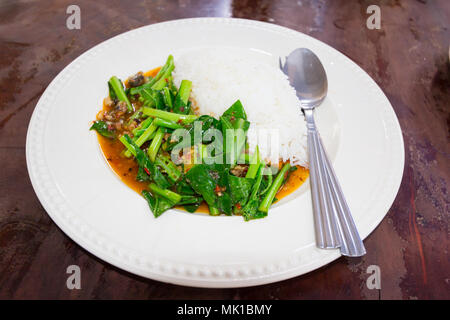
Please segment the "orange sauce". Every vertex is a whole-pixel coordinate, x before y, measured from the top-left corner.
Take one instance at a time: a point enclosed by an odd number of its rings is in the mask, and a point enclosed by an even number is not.
[[[142,190],[147,189],[148,183],[146,182],[140,182],[136,180],[136,176],[139,168],[136,162],[133,157],[127,158],[122,154],[124,147],[122,143],[117,139],[113,140],[102,136],[98,133],[98,138],[101,149],[103,154],[109,165],[113,171],[127,186],[131,188],[138,193],[141,194]]]
[[[144,73],[144,76],[151,77],[157,76],[155,75],[160,71],[161,67],[156,67],[158,68],[155,68],[151,70]]]
[[[135,180],[138,170],[138,166],[132,157],[127,158],[122,154],[125,148],[121,142],[117,139],[109,139],[98,134],[98,140],[103,154],[106,160],[113,171],[126,185],[135,191],[140,194],[145,189],[147,189],[148,183],[146,182],[140,182]],[[300,187],[305,182],[309,175],[309,169],[297,165],[297,169],[290,174],[288,179],[278,192],[276,198],[279,200],[288,195]],[[206,203],[202,203],[199,207],[196,212],[209,213],[209,209]],[[154,77],[160,69],[159,67],[144,73],[144,75]],[[103,104],[103,110],[108,111],[107,105]],[[126,80],[124,85],[127,85]]]
[[[296,166],[297,170],[293,171],[289,176],[289,177],[285,183],[280,189],[275,197],[279,200],[285,197],[296,190],[305,182],[309,175],[309,171],[307,168],[300,166]]]

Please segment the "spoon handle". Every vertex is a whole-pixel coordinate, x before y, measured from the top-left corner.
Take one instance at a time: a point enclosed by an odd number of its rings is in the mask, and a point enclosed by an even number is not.
[[[320,140],[313,117],[313,110],[309,110],[305,109],[304,112],[307,125],[307,132],[308,148],[310,168],[310,178],[315,230],[316,242],[316,247],[327,249],[340,247],[340,238],[339,233],[335,219],[336,215],[334,213],[336,210],[328,181],[326,176],[327,172],[324,166],[320,146]]]
[[[341,244],[341,253],[346,256],[355,257],[366,255],[366,250],[355,225],[351,213],[331,163],[327,156],[320,138],[319,136],[319,144],[320,152],[324,161],[323,165],[325,166],[327,181],[330,187],[335,207],[335,213],[337,225],[340,236]]]

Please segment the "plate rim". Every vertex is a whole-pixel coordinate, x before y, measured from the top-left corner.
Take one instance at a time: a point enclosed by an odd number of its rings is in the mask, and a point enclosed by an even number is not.
[[[66,209],[63,203],[53,203],[46,198],[45,191],[42,187],[51,183],[51,178],[48,172],[42,171],[46,164],[35,158],[36,145],[32,134],[45,130],[44,126],[37,121],[46,115],[45,104],[51,104],[51,99],[55,94],[63,77],[68,77],[78,69],[83,60],[95,55],[96,51],[101,49],[119,38],[125,38],[149,29],[158,29],[168,25],[203,23],[233,24],[245,27],[254,27],[303,37],[310,41],[321,43],[336,56],[338,61],[345,61],[357,72],[368,78],[367,84],[380,95],[380,98],[385,99],[389,107],[385,111],[390,112],[390,120],[398,135],[396,152],[402,168],[397,174],[397,182],[392,176],[390,189],[393,191],[385,212],[380,218],[374,220],[368,228],[370,232],[361,235],[364,239],[375,229],[384,218],[395,199],[399,189],[403,175],[405,154],[403,137],[398,119],[392,106],[382,90],[367,73],[347,56],[325,43],[305,34],[285,27],[269,23],[252,20],[232,18],[212,18],[192,18],[172,20],[148,25],[119,34],[100,43],[84,52],[70,63],[53,79],[39,99],[34,110],[28,126],[26,141],[26,161],[28,171],[33,188],[46,212],[61,230],[83,248],[103,260],[121,269],[147,278],[170,283],[197,287],[220,288],[245,287],[270,283],[283,280],[307,273],[325,265],[340,257],[338,251],[315,250],[309,264],[298,267],[294,264],[285,266],[281,271],[241,270],[234,274],[230,274],[226,272],[210,270],[190,270],[171,265],[170,262],[162,263],[155,262],[145,270],[142,265],[138,268],[135,261],[128,260],[123,256],[105,253],[101,246],[97,247],[95,243],[96,239],[85,240],[92,237],[90,231],[82,227],[77,220],[71,222],[73,227],[68,227],[61,215]],[[41,170],[41,175],[36,174],[37,167]]]

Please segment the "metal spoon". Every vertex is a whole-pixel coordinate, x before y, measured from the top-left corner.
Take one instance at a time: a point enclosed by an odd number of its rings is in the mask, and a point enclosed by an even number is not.
[[[288,77],[291,85],[295,88],[297,96],[300,100],[302,110],[305,116],[308,132],[308,148],[310,168],[310,176],[312,200],[315,226],[316,244],[318,248],[340,248],[343,255],[356,257],[364,255],[366,251],[355,225],[349,208],[330,162],[327,156],[314,121],[313,110],[322,103],[327,94],[327,79],[325,71],[319,59],[311,50],[304,48],[298,48],[289,54],[284,65],[280,62],[280,68]]]

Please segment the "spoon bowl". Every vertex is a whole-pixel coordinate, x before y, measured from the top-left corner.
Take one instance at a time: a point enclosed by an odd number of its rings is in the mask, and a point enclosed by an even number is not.
[[[321,104],[327,95],[328,85],[326,73],[322,64],[318,57],[310,50],[306,48],[298,48],[293,51],[287,56],[285,64],[282,67],[283,72],[287,75],[291,86],[295,88],[297,96],[300,100],[303,109],[311,109]]]

